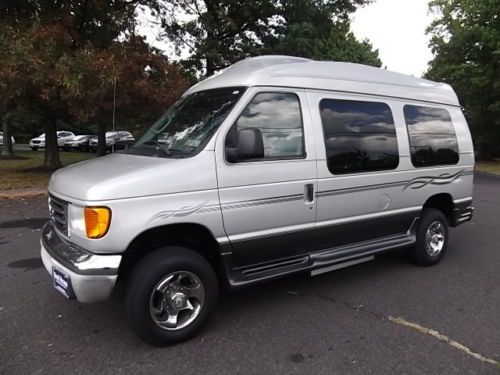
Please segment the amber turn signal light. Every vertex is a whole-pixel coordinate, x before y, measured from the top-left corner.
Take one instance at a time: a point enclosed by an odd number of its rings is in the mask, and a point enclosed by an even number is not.
[[[109,208],[105,207],[85,207],[84,211],[85,225],[87,237],[95,239],[103,237],[107,232],[109,228],[111,217],[111,212]]]

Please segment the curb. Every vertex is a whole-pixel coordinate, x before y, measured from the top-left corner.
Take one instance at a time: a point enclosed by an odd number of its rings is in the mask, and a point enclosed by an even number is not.
[[[45,189],[16,189],[14,190],[0,190],[0,200],[17,199],[29,198],[46,196],[47,194],[47,190]]]

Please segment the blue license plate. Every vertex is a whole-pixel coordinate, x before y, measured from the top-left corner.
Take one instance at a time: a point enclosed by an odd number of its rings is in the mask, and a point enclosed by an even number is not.
[[[74,298],[70,277],[56,268],[52,269],[53,284],[54,288],[58,291],[64,296],[68,299]]]

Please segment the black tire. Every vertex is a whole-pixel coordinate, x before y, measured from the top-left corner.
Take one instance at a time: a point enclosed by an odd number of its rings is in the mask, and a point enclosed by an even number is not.
[[[422,212],[421,219],[416,234],[416,243],[410,252],[410,256],[415,263],[422,266],[430,266],[439,262],[446,252],[449,237],[448,222],[442,211],[432,208],[424,208]],[[441,232],[443,242],[441,246],[437,246],[442,241],[428,241],[427,234],[428,230],[434,234],[438,234]],[[433,249],[431,245],[436,245],[440,250]],[[438,227],[436,223],[440,223]],[[436,239],[440,239],[439,235]]]
[[[128,278],[124,299],[124,305],[127,319],[133,331],[145,341],[154,346],[164,346],[174,344],[189,339],[199,332],[210,316],[216,306],[218,297],[218,283],[216,275],[210,263],[199,254],[187,248],[181,247],[167,247],[155,251],[143,258],[134,268]],[[204,300],[197,315],[191,323],[184,327],[172,330],[160,327],[153,319],[150,308],[153,292],[160,282],[167,276],[176,272],[187,272],[195,275],[201,283],[204,289]],[[162,308],[167,303],[161,303]],[[189,315],[190,311],[185,310]]]
[[[37,151],[38,149],[38,147],[31,147],[32,152],[33,151]]]

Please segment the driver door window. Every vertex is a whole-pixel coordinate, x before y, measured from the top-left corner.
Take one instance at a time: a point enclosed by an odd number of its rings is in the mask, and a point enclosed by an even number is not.
[[[299,99],[296,94],[279,92],[264,92],[256,95],[254,97],[246,107],[236,122],[232,130],[237,132],[241,130],[250,128],[259,129],[263,139],[264,149],[264,157],[252,160],[264,160],[298,158],[305,157],[304,142],[304,135],[302,117]]]

